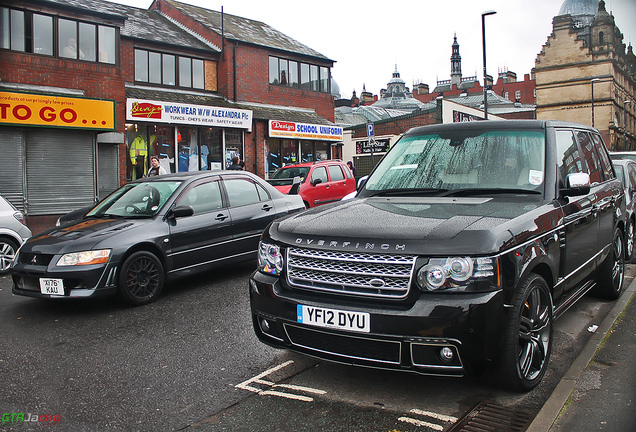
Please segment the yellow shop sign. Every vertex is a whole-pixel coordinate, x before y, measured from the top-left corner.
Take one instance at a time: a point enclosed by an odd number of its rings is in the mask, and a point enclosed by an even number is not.
[[[6,124],[26,126],[38,126],[111,130],[115,129],[115,101],[53,96],[36,94],[0,92],[0,125]]]

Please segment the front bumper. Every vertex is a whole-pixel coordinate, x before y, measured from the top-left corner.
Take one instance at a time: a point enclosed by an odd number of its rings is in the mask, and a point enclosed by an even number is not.
[[[278,278],[255,271],[249,281],[253,324],[257,337],[263,342],[274,347],[287,349],[322,359],[347,364],[388,369],[413,371],[424,374],[452,376],[462,376],[480,371],[493,360],[501,346],[505,315],[502,292],[446,294],[422,293],[417,300],[406,306],[389,302],[382,303],[360,300],[340,299],[322,294],[288,290],[282,287]],[[297,305],[370,313],[370,331],[365,333],[309,325],[297,322]]]
[[[114,295],[117,291],[117,278],[118,268],[117,263],[113,263],[79,266],[57,267],[52,264],[45,265],[39,264],[28,264],[17,262],[11,270],[13,282],[12,290],[13,294],[39,298],[49,298],[53,299],[97,297]],[[40,278],[62,279],[64,288],[64,295],[43,294],[40,289]]]

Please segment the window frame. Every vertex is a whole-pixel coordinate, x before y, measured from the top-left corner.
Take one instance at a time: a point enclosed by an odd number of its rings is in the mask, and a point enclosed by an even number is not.
[[[269,85],[296,88],[324,93],[329,93],[331,90],[331,67],[270,55],[268,62],[268,81]],[[283,79],[283,73],[285,73],[285,77]]]
[[[71,60],[110,65],[115,66],[119,64],[120,31],[119,27],[74,18],[35,11],[14,8],[6,6],[0,6],[3,23],[7,27],[0,36],[0,49],[58,58],[64,60]],[[42,28],[35,25],[36,17],[48,18],[51,22],[50,36],[52,44],[52,52],[38,52],[36,33],[41,32]],[[60,40],[61,36],[68,40],[72,36],[76,42],[73,55],[64,53],[65,41]],[[113,55],[113,59],[100,57],[100,49],[107,46]],[[93,45],[95,49],[94,54],[86,56],[81,56],[82,48]],[[91,33],[85,33],[85,29],[90,26],[94,27],[93,37],[87,43],[82,40]],[[69,35],[65,35],[59,31],[65,27],[64,23],[69,23],[68,28],[75,28]],[[103,34],[112,32],[112,38],[104,38]]]
[[[201,90],[205,90],[205,59],[196,57],[135,47],[133,51],[134,68],[134,81],[136,82],[169,87],[183,88]],[[186,64],[190,66],[187,74],[190,78],[186,81],[183,76],[186,71]],[[143,57],[146,60],[144,65],[138,65],[137,61]],[[168,77],[166,72],[171,72],[173,75]],[[145,69],[145,73],[141,74],[143,69]]]

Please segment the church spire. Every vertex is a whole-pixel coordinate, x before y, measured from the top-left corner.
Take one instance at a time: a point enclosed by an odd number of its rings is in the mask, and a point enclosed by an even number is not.
[[[454,41],[452,45],[451,66],[451,84],[458,86],[460,85],[462,80],[461,63],[461,57],[459,53],[459,45],[457,41],[457,37],[455,32],[454,37]]]

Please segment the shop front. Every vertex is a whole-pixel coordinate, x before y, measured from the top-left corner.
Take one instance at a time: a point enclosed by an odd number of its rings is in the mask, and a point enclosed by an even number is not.
[[[312,124],[278,120],[269,120],[269,137],[266,142],[266,179],[279,168],[286,165],[300,163],[342,158],[342,147],[343,131],[342,127],[330,124]]]
[[[1,194],[27,215],[27,222],[34,232],[39,231],[38,226],[48,224],[47,216],[54,221],[58,215],[90,204],[119,186],[118,175],[118,146],[123,140],[123,134],[115,132],[115,102],[111,100],[90,99],[77,95],[60,95],[7,91],[0,91],[0,190]]]
[[[167,173],[224,169],[231,165],[233,156],[244,159],[244,133],[252,128],[252,112],[248,110],[226,107],[171,102],[132,98],[128,98],[126,113],[126,141],[127,145],[126,166],[126,180],[130,181],[143,177],[150,167],[150,157],[157,156],[161,165]]]

